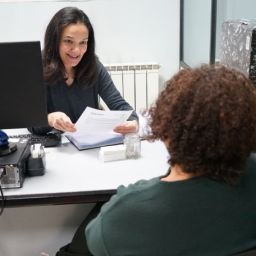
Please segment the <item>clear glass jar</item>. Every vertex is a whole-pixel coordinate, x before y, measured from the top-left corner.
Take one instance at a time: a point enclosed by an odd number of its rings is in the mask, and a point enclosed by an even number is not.
[[[124,140],[124,144],[126,147],[126,158],[131,159],[136,159],[140,157],[141,155],[141,141],[138,133],[128,133],[130,134],[126,134]]]

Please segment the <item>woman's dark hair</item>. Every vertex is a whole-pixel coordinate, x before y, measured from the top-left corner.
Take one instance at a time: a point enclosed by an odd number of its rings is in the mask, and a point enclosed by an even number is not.
[[[182,70],[166,83],[166,87],[161,93],[158,98],[155,105],[150,108],[149,113],[151,117],[150,124],[152,131],[151,140],[160,139],[165,142],[170,156],[169,163],[171,166],[178,164],[183,168],[184,172],[204,176],[231,184],[236,184],[245,168],[246,160],[250,153],[255,150],[256,140],[256,91],[255,87],[249,79],[243,74],[238,71],[221,66],[211,66],[205,65],[199,68]]]
[[[75,7],[65,7],[60,10],[55,14],[51,20],[48,25],[45,33],[44,44],[43,56],[44,78],[46,82],[54,83],[65,78],[65,69],[63,64],[60,58],[59,52],[59,48],[61,36],[63,31],[68,25],[73,24],[81,23],[85,25],[89,31],[88,46],[87,50],[80,62],[75,69],[75,75],[77,80],[79,84],[83,84],[84,82],[88,82],[91,84],[95,81],[97,73],[96,57],[95,52],[95,44],[94,31],[90,21],[86,14],[81,10]]]

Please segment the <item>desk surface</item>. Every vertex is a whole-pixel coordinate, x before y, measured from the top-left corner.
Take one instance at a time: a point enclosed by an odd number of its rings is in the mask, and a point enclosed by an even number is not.
[[[46,148],[46,173],[42,176],[30,177],[26,177],[22,188],[8,189],[4,189],[5,203],[7,207],[30,205],[55,204],[89,203],[93,202],[107,201],[119,185],[127,185],[141,179],[148,179],[165,174],[168,168],[167,159],[168,161],[168,153],[163,143],[142,141],[141,149],[141,157],[135,160],[131,159],[108,162],[103,162],[98,159],[99,149],[94,149],[79,151],[70,143],[65,139],[61,146],[54,148]]]

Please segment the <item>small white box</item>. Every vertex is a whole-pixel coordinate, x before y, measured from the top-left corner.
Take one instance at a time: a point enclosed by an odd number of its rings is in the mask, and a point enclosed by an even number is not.
[[[126,149],[125,145],[115,145],[111,146],[101,147],[99,153],[99,159],[104,162],[110,161],[121,160],[126,159]]]

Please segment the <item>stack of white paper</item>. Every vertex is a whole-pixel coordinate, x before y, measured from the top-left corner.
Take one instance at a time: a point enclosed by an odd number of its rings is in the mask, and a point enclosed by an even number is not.
[[[67,132],[63,134],[80,150],[109,145],[119,144],[123,142],[123,135],[114,132],[113,129],[117,126],[125,122],[131,114],[133,110],[125,111],[105,111],[91,108],[87,107],[78,120],[75,125],[77,131],[72,133],[73,132]]]

